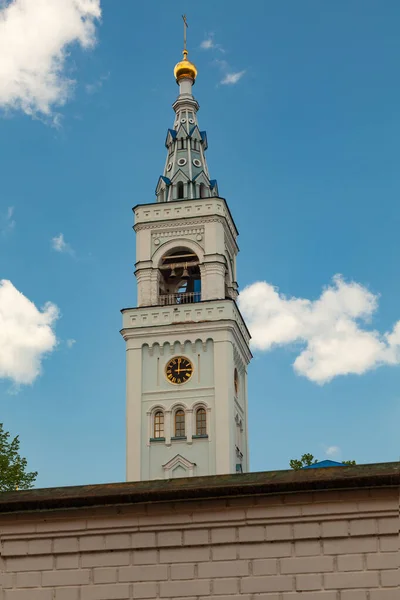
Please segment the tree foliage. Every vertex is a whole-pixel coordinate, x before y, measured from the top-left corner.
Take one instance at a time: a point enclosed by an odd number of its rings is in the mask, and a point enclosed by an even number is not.
[[[19,435],[10,440],[10,433],[4,430],[3,424],[0,422],[0,492],[20,490],[24,490],[32,488],[37,476],[37,472],[27,472],[27,462],[26,458],[21,457],[19,453],[20,446]]]
[[[291,469],[295,470],[299,470],[307,466],[310,466],[319,462],[312,454],[303,454],[300,460],[294,459],[290,460],[290,465]],[[346,461],[341,461],[342,464],[349,465],[356,465],[356,461],[352,460],[348,460]]]
[[[303,454],[300,460],[294,459],[290,460],[290,467],[295,470],[298,470],[306,466],[309,466],[318,462],[314,457],[312,454]]]

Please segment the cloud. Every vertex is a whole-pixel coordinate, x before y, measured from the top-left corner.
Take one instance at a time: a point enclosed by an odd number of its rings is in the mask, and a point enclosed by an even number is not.
[[[206,37],[200,44],[200,48],[204,50],[216,50],[222,53],[226,52],[225,51],[221,44],[215,43],[214,39],[214,35],[213,33],[209,33]]]
[[[210,49],[215,48],[214,40],[210,37],[203,40],[200,45],[201,48],[206,50]]]
[[[341,449],[337,446],[330,446],[326,448],[325,453],[326,455],[330,457],[334,457],[341,453]]]
[[[231,72],[226,74],[221,81],[221,84],[226,85],[232,85],[238,83],[238,82],[243,76],[246,72],[247,71],[243,70],[239,72]]]
[[[63,233],[58,234],[60,235],[54,237],[51,241],[52,245],[52,248],[56,251],[60,253],[65,253],[74,256],[75,253],[71,246],[65,241]]]
[[[104,82],[108,80],[110,76],[110,72],[106,74],[101,76],[100,77],[97,81],[86,85],[85,88],[86,92],[90,95],[94,94],[100,91],[104,84]]]
[[[0,378],[7,379],[18,385],[23,384],[32,384],[41,372],[41,364],[44,357],[55,349],[57,342],[54,327],[59,315],[57,306],[49,302],[40,310],[33,303],[14,287],[10,281],[0,280]]]
[[[10,233],[14,229],[16,224],[13,218],[14,212],[14,207],[8,207],[7,211],[2,215],[0,213],[0,235],[5,236]]]
[[[94,46],[96,39],[96,23],[101,17],[100,0],[14,0],[6,3],[0,0],[0,108],[7,110],[22,110],[25,114],[43,117],[52,115],[54,107],[63,105],[69,98],[75,82],[65,74],[69,46],[76,43],[86,50]]]
[[[68,339],[66,342],[67,348],[71,349],[76,343],[76,340],[74,339]]]
[[[215,58],[214,63],[224,74],[220,82],[223,85],[233,85],[239,82],[239,80],[243,77],[247,70],[243,70],[238,72],[233,72],[229,64],[226,60],[216,59]]]
[[[328,382],[336,376],[350,374],[362,374],[381,365],[400,365],[400,320],[396,323],[392,331],[384,334],[362,326],[369,323],[378,306],[378,297],[363,286],[355,282],[346,283],[340,275],[333,277],[332,284],[324,289],[319,299],[313,301],[301,298],[288,298],[267,282],[257,282],[244,289],[239,298],[239,304],[253,337],[252,344],[255,350],[268,351],[274,347],[296,344],[301,347],[293,365],[296,372],[314,382],[321,384]]]
[[[213,62],[224,74],[219,84],[226,85],[234,85],[238,83],[241,78],[246,74],[246,70],[238,71],[233,71],[231,67],[227,61],[216,58]],[[201,42],[200,47],[205,50],[218,50],[223,53],[225,53],[225,51],[220,44],[215,44],[213,34],[210,34]]]

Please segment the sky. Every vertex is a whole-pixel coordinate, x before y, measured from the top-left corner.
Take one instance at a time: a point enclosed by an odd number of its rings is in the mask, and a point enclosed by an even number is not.
[[[239,305],[253,334],[253,360],[249,368],[249,426],[251,471],[287,469],[290,460],[310,451],[319,459],[355,459],[359,464],[399,460],[398,427],[400,416],[400,221],[398,147],[400,136],[399,36],[400,6],[396,1],[342,0],[331,3],[316,0],[189,2],[110,0],[0,0],[0,281],[0,420],[12,435],[20,434],[21,450],[31,469],[39,472],[37,487],[121,481],[125,480],[125,355],[120,308],[136,306],[135,257],[132,205],[154,202],[154,191],[165,162],[165,133],[174,123],[172,105],[178,93],[172,69],[181,56],[183,11],[188,17],[188,48],[199,72],[194,91],[200,104],[199,123],[208,132],[208,166],[239,228],[238,280],[241,292]]]

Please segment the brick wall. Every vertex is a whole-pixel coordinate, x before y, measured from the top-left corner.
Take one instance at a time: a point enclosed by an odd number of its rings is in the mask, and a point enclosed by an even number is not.
[[[116,507],[62,511],[21,513],[0,516],[1,555],[0,559],[1,577],[0,600],[118,600],[160,598],[164,599],[249,600],[393,600],[399,597],[399,489],[389,488],[335,492],[318,492],[212,500],[141,504]]]

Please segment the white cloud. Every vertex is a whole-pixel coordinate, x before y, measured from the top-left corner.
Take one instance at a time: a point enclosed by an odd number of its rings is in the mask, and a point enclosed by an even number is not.
[[[107,73],[107,74],[100,76],[98,80],[92,83],[86,85],[85,88],[86,92],[90,95],[94,94],[100,91],[104,84],[104,82],[108,80],[110,76],[110,73]]]
[[[64,236],[61,232],[58,236],[56,236],[51,240],[52,244],[52,248],[56,251],[62,253],[71,254],[69,255],[74,256],[74,251],[70,245],[65,241]]]
[[[206,50],[210,49],[215,48],[215,44],[213,39],[211,38],[213,37],[210,37],[203,40],[200,45],[201,48]]]
[[[65,65],[69,47],[76,42],[84,49],[92,47],[96,40],[96,22],[101,16],[100,0],[13,0],[9,2],[0,1],[0,107],[4,109],[19,109],[30,115],[50,116],[55,106],[64,104],[70,96],[74,82],[65,72]]]
[[[0,234],[4,236],[11,232],[15,227],[15,221],[13,217],[14,213],[14,207],[8,207],[7,211],[2,215],[0,213]]]
[[[67,348],[71,349],[76,343],[76,340],[74,339],[70,339],[66,340],[66,342]]]
[[[226,74],[221,81],[221,84],[226,85],[233,85],[239,82],[239,81],[247,71],[243,70],[239,72],[231,72]]]
[[[57,342],[54,327],[55,323],[59,316],[59,312],[57,306],[49,302],[40,311],[33,303],[14,287],[10,281],[0,280],[0,378],[8,379],[17,384],[32,384],[41,372],[41,364],[44,357],[55,349]]]
[[[220,80],[220,84],[225,85],[236,85],[245,74],[247,70],[238,71],[234,71],[227,61],[216,57],[212,63],[222,71],[223,75],[222,79]],[[226,51],[218,44],[214,43],[213,35],[211,34],[201,43],[200,47],[207,50],[210,49],[216,49],[223,53]]]
[[[222,53],[225,53],[225,51],[221,44],[215,43],[214,38],[214,33],[208,33],[204,40],[200,43],[200,48],[204,50],[211,50],[218,51]]]
[[[341,453],[341,449],[337,446],[330,446],[326,448],[325,453],[327,456],[332,457],[336,457]]]
[[[267,351],[274,347],[297,343],[302,347],[294,363],[295,371],[313,381],[321,384],[329,381],[338,375],[355,374],[362,374],[380,365],[400,364],[400,321],[395,324],[392,332],[383,334],[371,329],[367,329],[362,326],[370,321],[378,306],[378,297],[356,282],[347,283],[339,276],[335,276],[331,285],[324,289],[319,299],[314,301],[300,298],[287,298],[271,285],[265,282],[257,282],[244,289],[239,298],[239,304],[253,336],[252,345],[257,350]]]

